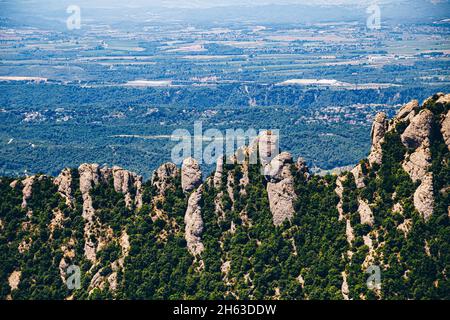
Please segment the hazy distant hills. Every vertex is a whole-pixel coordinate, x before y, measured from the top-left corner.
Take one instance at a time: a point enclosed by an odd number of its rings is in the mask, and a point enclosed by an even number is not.
[[[83,17],[87,20],[107,23],[114,21],[126,21],[132,14],[134,23],[152,20],[161,22],[175,20],[187,22],[221,22],[238,21],[243,19],[263,23],[304,23],[350,21],[359,21],[364,24],[368,16],[365,9],[370,5],[370,1],[296,1],[290,0],[273,2],[269,0],[253,1],[180,1],[176,0],[138,1],[129,1],[125,4],[121,1],[77,1],[82,10]],[[64,22],[67,16],[66,9],[73,2],[68,0],[60,1],[49,0],[41,1],[8,1],[0,1],[1,13],[10,19],[9,24],[37,26],[56,26]],[[420,0],[422,1],[379,1],[383,23],[431,22],[448,18],[450,7],[448,0],[438,1]]]

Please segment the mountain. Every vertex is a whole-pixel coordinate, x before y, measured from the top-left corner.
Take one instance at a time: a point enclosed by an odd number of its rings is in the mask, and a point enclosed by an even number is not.
[[[39,175],[18,179],[3,177],[0,181],[0,293],[1,299],[450,299],[449,262],[450,250],[450,95],[440,93],[428,98],[421,106],[416,100],[404,105],[392,120],[382,113],[374,117],[371,153],[353,169],[338,176],[320,176],[311,174],[302,159],[294,161],[289,153],[283,152],[267,162],[263,156],[273,153],[275,136],[269,131],[262,134],[250,145],[241,149],[228,161],[219,158],[214,174],[203,179],[200,167],[194,159],[186,159],[181,168],[171,163],[160,165],[149,181],[120,167],[101,167],[96,164],[83,164],[77,169],[65,169],[56,177]],[[249,159],[256,154],[259,163],[250,165]],[[66,283],[75,285],[75,290],[70,290]],[[80,273],[79,289],[75,278]]]

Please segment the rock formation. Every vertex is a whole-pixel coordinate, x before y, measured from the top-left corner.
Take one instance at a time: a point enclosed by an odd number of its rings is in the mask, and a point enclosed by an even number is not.
[[[223,168],[224,162],[223,157],[219,157],[221,158],[218,158],[216,164],[216,168],[213,179],[214,186],[215,188],[219,188],[221,186],[223,173]]]
[[[291,172],[292,158],[290,154],[284,151],[277,156],[268,164],[264,168],[267,181],[268,179],[267,188],[270,208],[273,218],[274,225],[279,226],[286,220],[291,220],[295,212],[293,204],[297,197],[295,193],[293,178]]]
[[[33,189],[32,188],[34,182],[36,177],[35,176],[32,176],[25,178],[22,182],[23,187],[22,192],[23,196],[22,201],[22,208],[25,208],[27,205],[27,200],[29,200],[31,198]]]
[[[203,229],[203,220],[202,220],[200,203],[202,196],[202,186],[200,186],[189,196],[188,204],[184,219],[185,225],[185,237],[187,244],[188,249],[191,254],[195,256],[201,254],[204,249],[203,243],[201,241],[201,236]]]
[[[8,281],[11,291],[19,289],[18,288],[20,283],[21,275],[21,271],[16,270],[12,272],[8,278]]]
[[[449,150],[450,150],[450,110],[449,110],[444,117],[444,118],[441,124],[441,132],[443,136],[445,142]]]
[[[124,196],[127,207],[132,210],[142,206],[144,188],[141,176],[116,166],[110,168],[92,164],[82,164],[77,172],[66,168],[52,181],[69,208],[55,207],[54,187],[47,193],[53,207],[45,207],[46,223],[38,225],[30,219],[22,219],[13,234],[21,236],[11,242],[19,252],[18,259],[41,253],[35,249],[41,228],[47,228],[52,257],[59,268],[59,276],[65,280],[68,267],[81,259],[77,254],[80,243],[78,222],[84,223],[84,255],[93,265],[87,272],[91,280],[86,289],[86,297],[96,289],[109,288],[113,297],[123,297],[122,286],[128,278],[123,275],[124,268],[140,266],[147,257],[156,257],[154,250],[162,247],[175,254],[184,254],[179,237],[185,237],[187,250],[193,257],[195,267],[209,277],[211,258],[209,246],[211,239],[217,242],[217,260],[214,268],[225,284],[224,296],[239,299],[239,292],[258,287],[254,256],[264,252],[268,244],[275,243],[279,249],[272,262],[285,268],[307,253],[307,260],[321,259],[336,253],[341,262],[327,278],[333,281],[332,297],[338,289],[345,300],[359,297],[356,293],[366,283],[355,274],[374,264],[387,271],[392,265],[399,270],[410,268],[409,249],[402,238],[414,235],[414,243],[425,244],[426,255],[438,260],[434,244],[439,242],[450,208],[445,201],[450,188],[445,180],[445,175],[448,156],[446,147],[440,142],[440,131],[448,148],[449,138],[449,95],[438,94],[420,107],[416,100],[404,105],[395,118],[388,122],[384,113],[377,114],[372,129],[372,144],[369,161],[363,160],[350,171],[340,176],[311,176],[305,161],[300,157],[295,163],[288,152],[278,153],[277,137],[267,130],[248,147],[242,147],[232,158],[235,164],[224,166],[224,158],[218,159],[215,172],[203,182],[199,164],[191,158],[185,160],[181,169],[171,163],[164,164],[153,173],[150,186],[145,184],[145,191],[153,196],[144,211],[119,217],[123,201],[118,197],[110,197],[110,187]],[[41,203],[35,200],[40,176],[13,181],[10,185],[17,191],[2,187],[15,210],[22,203],[23,213],[36,207],[35,212],[41,214]],[[281,226],[286,220],[292,221],[295,214],[294,205],[299,195],[296,190],[305,190],[298,221],[275,231],[258,225],[260,207],[268,202],[274,226]],[[4,284],[13,289],[30,282],[29,271],[25,272],[22,261],[6,271]],[[304,275],[311,270],[314,277],[322,261],[315,261],[294,273],[303,289],[300,298],[310,298],[312,277]],[[419,234],[416,210],[427,222],[436,208],[441,224],[427,224],[427,232]],[[73,190],[79,182],[82,199],[82,221],[77,217],[76,232],[66,232],[80,206],[78,190]],[[275,283],[266,297],[286,298],[283,286]],[[252,167],[249,158],[257,149],[265,155],[260,167]],[[13,226],[7,215],[0,220],[0,234],[8,233]],[[164,198],[172,192],[174,208],[172,212]],[[142,245],[143,255],[139,252],[142,246],[130,248],[141,241],[153,241],[150,246]],[[274,242],[270,232],[280,233],[284,241]],[[438,288],[443,271],[441,267],[433,285]],[[179,211],[184,213],[184,231],[180,228]],[[412,184],[401,169],[400,165],[418,187],[411,191]],[[414,270],[402,270],[398,275],[413,274]],[[336,275],[342,274],[342,283],[335,284]],[[184,277],[173,274],[175,281],[186,281]],[[311,240],[320,238],[323,243],[310,245]],[[399,137],[406,148],[396,148]],[[107,185],[106,199],[101,198],[106,194],[100,188]],[[235,269],[248,267],[247,271],[239,273]],[[388,132],[396,139],[384,139]],[[152,265],[142,275],[154,269]],[[176,262],[176,255],[168,257]],[[204,226],[204,216],[209,224]],[[208,240],[208,250],[203,246]],[[369,297],[361,294],[362,299]]]
[[[262,131],[255,139],[251,144],[248,151],[250,159],[250,164],[256,164],[256,152],[258,149],[258,153],[261,164],[263,167],[269,163],[279,152],[279,136],[273,132],[269,130],[265,131]]]
[[[182,165],[181,174],[181,183],[183,192],[188,193],[192,191],[201,184],[202,180],[202,173],[200,167],[198,163],[194,158],[188,158],[183,161]]]
[[[396,116],[396,119],[400,120],[407,119],[411,120],[411,116],[414,116],[415,114],[413,111],[419,107],[419,103],[418,100],[412,100],[412,101],[406,104],[401,108]]]
[[[346,178],[346,176],[338,176],[336,180],[336,185],[335,192],[338,196],[339,197],[339,201],[337,205],[337,209],[339,216],[339,221],[343,220],[345,217],[344,218],[343,203],[343,196],[344,188],[343,183],[345,182]]]
[[[382,151],[381,144],[383,140],[385,134],[388,127],[386,116],[386,114],[382,112],[377,114],[374,119],[374,122],[372,126],[371,135],[371,150],[370,154],[368,158],[370,164],[381,164],[382,158]]]
[[[417,189],[414,194],[414,205],[418,212],[423,216],[425,220],[428,220],[431,216],[433,212],[434,208],[434,196],[433,191],[434,193],[433,182],[433,177],[431,173],[428,173],[423,179],[420,185]]]
[[[351,170],[352,175],[353,174],[355,182],[356,185],[358,189],[365,187],[364,181],[364,177],[361,164],[359,164]]]
[[[132,207],[133,202],[139,210],[142,206],[142,177],[132,172],[128,171],[116,166],[115,165],[112,169],[114,188],[116,192],[123,193],[125,196],[125,201],[126,205],[130,210]],[[130,192],[131,186],[135,189],[136,195],[134,201]]]
[[[364,224],[373,225],[374,221],[374,217],[371,209],[369,205],[365,200],[359,199],[358,201],[359,203],[358,212],[360,216],[361,224]]]
[[[388,128],[388,132],[390,132],[394,131],[398,124],[401,123],[405,123],[405,122],[409,124],[420,108],[418,100],[413,100],[408,103],[402,106],[394,118],[389,121]]]
[[[72,191],[72,177],[71,170],[67,168],[63,169],[61,173],[55,178],[54,183],[54,184],[58,186],[58,191],[61,196],[65,199],[66,203],[67,206],[72,207],[73,202]]]
[[[96,236],[96,230],[94,216],[95,211],[92,205],[92,199],[90,193],[93,186],[99,183],[99,164],[83,164],[78,168],[80,179],[80,189],[83,199],[83,210],[82,215],[85,220],[84,234],[85,242],[84,250],[86,258],[92,262],[96,262],[96,246],[92,238]]]
[[[162,165],[153,173],[151,181],[153,186],[155,187],[159,194],[164,196],[168,190],[174,186],[174,181],[180,173],[180,171],[176,165],[172,163],[166,163]]]
[[[427,139],[411,154],[406,156],[405,160],[402,164],[403,169],[410,175],[411,179],[415,182],[423,179],[431,165],[431,153],[429,147],[429,140]]]
[[[414,197],[414,205],[418,212],[428,221],[434,209],[433,180],[433,175],[429,171],[431,164],[430,138],[434,116],[432,112],[428,109],[424,108],[418,114],[408,116],[410,123],[401,136],[402,143],[409,149],[402,164],[403,169],[408,173],[414,182],[421,181],[421,184],[415,192]],[[425,100],[424,107],[426,107],[431,102],[434,97]]]
[[[423,143],[425,139],[429,139],[430,135],[431,127],[433,119],[433,115],[431,111],[427,109],[424,109],[419,112],[419,114],[413,117],[410,123],[401,136],[401,140],[403,144],[407,147],[411,149],[415,149],[419,147]]]
[[[404,222],[397,226],[397,229],[403,232],[406,238],[412,227],[412,219],[405,219]]]

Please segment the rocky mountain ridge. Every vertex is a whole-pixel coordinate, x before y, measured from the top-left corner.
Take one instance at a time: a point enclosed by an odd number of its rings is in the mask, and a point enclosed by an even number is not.
[[[70,264],[83,265],[85,288],[74,293],[58,288],[56,298],[133,298],[131,276],[138,277],[136,269],[145,249],[137,245],[144,235],[152,234],[154,245],[169,256],[183,249],[184,269],[197,289],[184,289],[182,297],[196,297],[196,293],[207,291],[208,283],[217,283],[218,297],[283,299],[290,298],[327,298],[362,299],[413,296],[412,288],[423,288],[425,281],[410,267],[416,265],[419,256],[433,265],[433,294],[450,296],[447,276],[449,243],[448,224],[450,216],[449,189],[450,114],[449,107],[450,95],[439,93],[419,105],[418,100],[407,103],[391,121],[382,113],[376,115],[372,128],[372,143],[369,156],[348,172],[336,177],[311,175],[303,159],[293,160],[289,153],[283,152],[270,159],[267,155],[276,154],[276,137],[269,131],[263,133],[250,146],[239,149],[230,162],[218,159],[215,173],[203,180],[199,162],[191,158],[185,160],[180,168],[171,163],[161,165],[146,182],[138,175],[118,167],[101,167],[96,164],[83,164],[77,169],[65,169],[55,178],[40,175],[18,180],[2,178],[2,193],[5,204],[0,217],[0,236],[7,230],[7,240],[2,238],[5,254],[10,261],[2,271],[2,295],[7,298],[27,298],[26,293],[41,292],[36,286],[38,280],[24,270],[37,243],[49,243],[51,248],[49,264],[57,265],[58,285],[64,287]],[[326,215],[326,221],[309,221],[320,230],[332,234],[336,238],[320,240],[336,249],[334,254],[311,240],[317,237],[305,223],[315,211]],[[375,264],[387,273],[387,282],[371,291],[364,288],[365,270]],[[143,298],[170,298],[169,291],[158,279],[159,286],[156,290],[136,288]],[[307,249],[336,260],[330,270],[321,271],[320,260],[310,258]],[[401,273],[403,293],[399,294],[389,281],[395,272]],[[281,241],[272,259],[257,250],[272,250],[272,242]],[[420,254],[405,254],[399,243],[419,250]],[[6,206],[7,201],[22,221],[17,225]],[[148,217],[152,230],[139,233]],[[325,281],[322,289],[311,289],[317,281]],[[250,164],[249,159],[256,154],[259,164]],[[429,226],[436,223],[440,226],[438,232]],[[268,288],[260,281],[269,281],[272,285]],[[178,281],[188,281],[177,273]],[[418,241],[420,230],[427,230]],[[211,298],[212,293],[204,293],[204,297]],[[159,254],[149,249],[153,257]],[[271,279],[263,279],[268,272]],[[330,201],[326,206],[320,201]],[[317,198],[322,191],[322,199]]]

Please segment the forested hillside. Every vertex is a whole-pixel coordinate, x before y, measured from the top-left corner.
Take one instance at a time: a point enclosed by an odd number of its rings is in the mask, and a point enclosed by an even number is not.
[[[78,169],[64,169],[58,177],[39,175],[21,178],[0,178],[0,298],[7,299],[355,299],[450,299],[450,282],[448,277],[450,262],[450,95],[436,94],[420,105],[417,100],[404,105],[392,120],[382,113],[376,116],[372,129],[370,154],[352,170],[339,176],[311,174],[303,159],[293,160],[289,153],[283,152],[267,162],[262,155],[273,152],[271,131],[261,134],[254,143],[241,149],[229,162],[219,158],[214,174],[203,179],[198,163],[193,159],[186,159],[181,168],[169,163],[162,164],[147,182],[138,175],[118,167],[101,167],[95,164],[82,164]],[[80,267],[81,282],[79,288],[69,289],[74,268]],[[368,287],[369,271],[379,268],[379,281]],[[250,164],[248,160],[256,153],[258,164]]]

